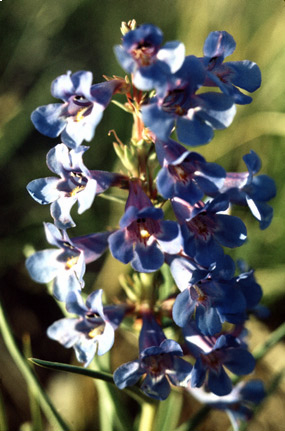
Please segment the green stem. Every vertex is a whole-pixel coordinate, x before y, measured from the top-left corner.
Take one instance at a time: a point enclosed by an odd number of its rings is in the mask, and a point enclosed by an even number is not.
[[[129,109],[123,104],[114,99],[110,101],[112,102],[111,103],[115,104],[117,106],[121,109],[128,113],[132,113],[133,112],[129,110],[131,109]]]
[[[50,423],[54,425],[55,429],[58,431],[69,431],[69,427],[63,420],[54,407],[46,393],[44,391],[25,359],[20,352],[15,342],[13,335],[3,311],[2,307],[0,302],[0,327],[4,341],[9,352],[15,363],[22,374],[28,386],[34,395],[38,399],[42,409]]]
[[[258,360],[261,359],[266,353],[280,341],[284,338],[285,338],[285,323],[282,323],[276,330],[270,334],[269,338],[265,341],[265,343],[260,346],[259,346],[253,351],[253,355],[257,361]]]
[[[122,198],[106,194],[99,194],[98,197],[102,197],[101,198],[109,200],[115,202],[122,204],[125,204],[126,202],[126,200]]]
[[[154,404],[147,403],[143,403],[142,406],[140,422],[138,431],[152,431],[155,429],[153,428],[155,416],[156,414],[157,404],[153,403]]]
[[[31,415],[32,427],[31,431],[38,431],[43,430],[41,411],[37,393],[36,396],[28,385],[28,393],[30,401],[30,407]],[[32,356],[31,342],[29,334],[25,334],[23,337],[23,353],[25,358]],[[33,372],[34,370],[33,366],[32,364]]]
[[[0,394],[0,430],[3,431],[8,431],[7,418],[6,419],[5,407],[1,391]]]

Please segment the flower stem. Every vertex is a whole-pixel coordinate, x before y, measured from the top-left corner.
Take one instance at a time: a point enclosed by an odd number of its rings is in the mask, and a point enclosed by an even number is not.
[[[253,355],[257,361],[258,360],[261,359],[266,353],[280,341],[284,338],[285,338],[285,323],[282,323],[276,330],[270,334],[269,338],[260,346],[259,346],[254,350]]]
[[[29,388],[34,395],[38,400],[40,404],[42,409],[50,423],[54,425],[55,429],[59,431],[69,431],[69,427],[63,420],[56,410],[34,374],[25,359],[20,352],[16,344],[10,327],[4,314],[2,307],[0,302],[0,328],[2,333],[3,339],[10,354],[18,368],[22,374]]]
[[[153,426],[156,413],[157,406],[156,403],[151,404],[149,403],[143,403],[138,431],[153,431]]]

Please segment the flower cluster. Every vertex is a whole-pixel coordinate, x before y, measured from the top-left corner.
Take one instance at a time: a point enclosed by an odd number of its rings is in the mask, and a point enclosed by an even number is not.
[[[121,389],[141,381],[141,390],[150,397],[164,401],[169,394],[172,385],[186,387],[190,392],[201,391],[214,393],[217,408],[231,408],[231,403],[242,405],[243,400],[256,401],[251,394],[250,385],[234,390],[227,370],[239,376],[252,373],[255,363],[244,338],[244,325],[249,316],[258,306],[262,293],[251,269],[244,268],[240,270],[226,250],[242,246],[247,238],[247,228],[240,218],[231,214],[233,205],[248,206],[263,230],[271,223],[272,209],[267,202],[275,195],[274,181],[266,175],[256,175],[262,166],[258,155],[252,151],[244,156],[247,172],[226,172],[222,166],[208,161],[190,148],[207,144],[212,140],[215,130],[229,128],[234,118],[237,104],[247,105],[253,99],[242,91],[253,92],[262,84],[259,67],[250,61],[223,62],[236,49],[233,37],[223,30],[209,33],[204,45],[203,58],[185,54],[184,45],[178,41],[164,43],[161,29],[149,24],[137,26],[132,22],[124,25],[122,43],[114,48],[116,58],[128,76],[110,79],[93,85],[91,72],[67,72],[52,83],[51,94],[64,102],[39,107],[32,113],[32,120],[38,131],[50,137],[61,137],[61,141],[47,153],[47,166],[55,176],[33,180],[27,186],[29,193],[39,204],[51,204],[50,211],[55,224],[45,223],[46,239],[54,248],[37,252],[27,259],[26,266],[32,278],[39,283],[53,282],[53,293],[56,299],[65,303],[67,311],[77,317],[65,317],[48,327],[48,336],[68,348],[73,346],[78,360],[88,366],[96,353],[101,355],[110,350],[114,342],[115,331],[125,317],[132,331],[140,326],[138,359],[123,364],[114,371],[114,382]],[[85,141],[91,141],[105,109],[116,93],[127,99],[124,104],[117,101],[134,119],[133,134],[128,144],[122,143],[116,134],[115,149],[126,171],[117,173],[88,169],[82,159],[89,147],[81,145]],[[125,212],[112,230],[70,238],[67,231],[76,225],[69,212],[77,202],[79,215],[90,208],[96,195],[101,194],[113,186],[126,191]],[[91,292],[84,303],[82,295],[86,265],[99,258],[108,248],[115,259],[132,267],[123,284],[128,299],[117,298],[116,305],[102,305],[102,289]],[[162,268],[167,268],[173,287],[163,295],[158,291],[163,283]],[[167,338],[164,326],[172,326],[171,339]],[[156,280],[154,284],[154,273],[160,273]],[[229,400],[223,397],[236,393]]]

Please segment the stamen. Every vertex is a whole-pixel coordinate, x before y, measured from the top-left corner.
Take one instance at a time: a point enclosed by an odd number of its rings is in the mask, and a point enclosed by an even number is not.
[[[84,119],[86,117],[84,116],[85,112],[89,109],[89,107],[85,107],[80,109],[79,109],[74,119],[75,122],[78,122]]]
[[[150,233],[145,229],[140,229],[140,233],[141,237],[145,239],[145,238],[149,238],[150,237]]]
[[[105,324],[102,324],[92,329],[88,334],[88,335],[90,338],[94,338],[98,336],[102,335],[102,334],[104,331]]]
[[[69,194],[70,197],[73,197],[74,196],[79,192],[85,189],[85,186],[83,185],[79,186],[78,186],[73,189]]]
[[[78,262],[79,256],[73,256],[75,257],[71,257],[67,259],[65,267],[67,268],[65,269],[70,269]]]

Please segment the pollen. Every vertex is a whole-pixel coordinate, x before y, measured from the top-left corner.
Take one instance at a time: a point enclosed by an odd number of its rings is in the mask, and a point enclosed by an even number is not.
[[[175,114],[179,116],[184,116],[186,113],[185,108],[184,110],[181,106],[177,105],[175,108]]]
[[[150,237],[150,233],[145,229],[141,229],[140,232],[140,236],[145,239],[145,238],[149,238]]]
[[[80,257],[77,256],[73,256],[75,257],[71,257],[67,259],[66,265],[66,269],[70,269],[78,262],[78,258]]]
[[[198,299],[197,297],[198,302],[199,302],[203,303],[207,298],[207,297],[201,289],[196,285],[193,286],[197,293],[198,295]]]
[[[74,121],[77,122],[78,122],[84,119],[85,117],[84,115],[88,108],[89,107],[85,107],[80,109],[79,109],[75,117]]]
[[[104,324],[101,325],[96,327],[91,330],[88,334],[88,335],[90,338],[94,338],[100,335],[104,332]]]
[[[79,192],[81,191],[86,187],[82,185],[80,186],[78,186],[73,189],[69,194],[70,197],[73,197]]]

